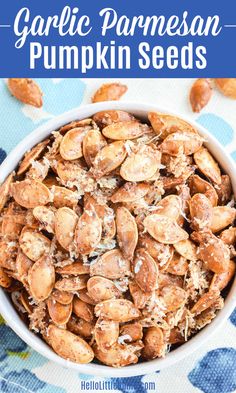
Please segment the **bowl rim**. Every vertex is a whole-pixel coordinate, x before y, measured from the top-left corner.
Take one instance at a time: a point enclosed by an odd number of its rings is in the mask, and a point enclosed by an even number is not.
[[[103,377],[127,377],[148,374],[168,367],[178,362],[192,353],[196,350],[223,324],[233,311],[236,304],[236,277],[227,296],[223,309],[219,311],[215,319],[207,326],[187,342],[171,352],[164,358],[156,359],[146,362],[127,366],[123,368],[114,368],[107,366],[94,363],[86,364],[79,364],[71,362],[62,358],[52,351],[46,343],[32,332],[28,328],[22,321],[13,307],[4,290],[0,287],[0,312],[8,325],[12,328],[19,337],[35,350],[48,359],[55,362],[60,365],[77,371],[86,374]],[[147,118],[147,113],[151,111],[169,114],[176,116],[186,121],[198,130],[201,135],[208,141],[205,144],[224,170],[230,176],[233,187],[234,194],[236,194],[236,164],[216,138],[204,127],[186,116],[162,106],[132,101],[107,101],[105,102],[84,105],[70,110],[44,123],[35,129],[24,138],[8,155],[0,167],[0,182],[4,181],[7,176],[17,165],[25,152],[44,139],[53,131],[65,124],[77,119],[81,119],[92,116],[95,113],[104,110],[124,110],[132,113],[142,118]]]

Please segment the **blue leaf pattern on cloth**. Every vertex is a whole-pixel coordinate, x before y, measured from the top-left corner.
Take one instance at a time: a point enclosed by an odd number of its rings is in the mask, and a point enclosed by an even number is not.
[[[13,98],[8,91],[3,80],[0,79],[0,87],[1,95],[4,95],[4,99],[1,100],[1,134],[1,145],[6,151],[8,153],[28,134],[44,122],[55,116],[75,107],[79,106],[82,100],[84,92],[84,83],[78,79],[73,79],[63,80],[54,84],[52,79],[41,79],[37,80],[44,94],[43,98],[44,102],[43,108],[33,108],[25,105]],[[32,113],[37,120],[33,121],[29,114]],[[9,116],[9,108],[11,108],[11,116]],[[7,136],[3,134],[7,132]]]
[[[216,115],[211,113],[206,113],[208,114],[203,114],[198,117],[197,122],[206,128],[225,146],[231,142],[233,138],[234,132],[233,128],[224,120],[220,117]]]
[[[5,350],[2,345],[2,341],[0,344],[0,361],[1,361],[6,358],[7,355]]]
[[[233,313],[232,313],[229,319],[230,319],[231,323],[235,326],[236,326],[236,307]]]
[[[0,164],[4,161],[7,155],[5,151],[5,149],[4,151],[1,147],[0,149]]]
[[[234,153],[231,153],[232,158],[235,160],[236,160],[236,151],[232,152]]]
[[[0,324],[0,332],[1,344],[0,349],[1,347],[0,354],[0,360],[3,360],[7,355],[7,351],[16,352],[20,352],[24,351],[27,347],[27,345],[6,325],[2,324],[1,326]]]
[[[8,393],[14,393],[37,392],[41,390],[45,385],[45,383],[41,381],[31,372],[27,370],[22,370],[21,372],[17,372],[13,371],[6,374],[4,376],[2,380],[0,380],[0,384],[1,392]]]
[[[191,383],[196,387],[200,389],[205,393],[225,393],[234,392],[236,388],[236,350],[233,348],[218,348],[207,353],[201,360],[193,370],[189,373],[188,377]]]

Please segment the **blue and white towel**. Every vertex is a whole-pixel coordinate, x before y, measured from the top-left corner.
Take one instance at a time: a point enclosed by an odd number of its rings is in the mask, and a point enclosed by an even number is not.
[[[55,393],[104,392],[104,381],[108,381],[107,388],[108,392],[137,393],[195,393],[199,392],[210,393],[227,393],[236,391],[236,309],[221,330],[207,341],[199,350],[183,361],[164,370],[144,376],[116,379],[95,378],[63,368],[41,356],[30,348],[0,319],[0,393],[24,393],[28,392]],[[14,146],[36,127],[51,118],[74,107],[90,102],[90,98],[93,92],[103,81],[71,79],[42,79],[38,81],[44,93],[44,104],[43,109],[36,109],[18,102],[10,96],[4,80],[0,80],[0,161],[1,163]],[[123,80],[130,88],[123,99],[141,101],[167,108],[190,116],[210,130],[226,148],[231,155],[236,159],[236,101],[225,98],[216,92],[207,107],[198,115],[192,114],[188,101],[189,90],[192,83],[192,79],[132,79]]]

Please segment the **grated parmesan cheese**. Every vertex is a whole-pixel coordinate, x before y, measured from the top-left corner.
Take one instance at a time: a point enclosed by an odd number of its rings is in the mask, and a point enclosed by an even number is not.
[[[132,342],[132,337],[130,335],[126,334],[125,335],[119,336],[117,341],[118,343],[119,344],[124,345],[126,344],[125,341]]]

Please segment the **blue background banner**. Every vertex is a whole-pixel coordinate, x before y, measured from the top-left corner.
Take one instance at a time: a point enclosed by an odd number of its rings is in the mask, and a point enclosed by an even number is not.
[[[163,1],[143,0],[105,0],[101,1],[83,0],[32,1],[28,0],[20,1],[10,0],[1,7],[0,16],[0,77],[95,77],[99,78],[110,77],[127,77],[132,78],[145,77],[197,77],[201,76],[222,77],[233,77],[236,73],[236,57],[235,53],[236,31],[236,0],[223,1],[201,0],[196,2],[183,0],[179,1],[167,0]],[[60,16],[65,6],[70,7],[70,14],[60,36],[58,27],[49,27],[47,35],[40,33],[40,25],[44,29],[48,16]],[[138,24],[148,26],[146,16],[165,16],[164,29],[160,30],[161,21],[158,22],[156,31],[152,36],[150,23],[145,36],[143,28],[136,25],[132,33],[131,23],[136,15],[144,19]],[[105,8],[113,8],[117,15],[117,20],[113,19],[113,12],[111,12],[108,24],[113,26],[106,30],[106,34],[102,35],[102,27],[104,27],[104,17],[98,14]],[[74,18],[74,28],[79,23],[89,22],[82,29],[83,34],[90,30],[87,35],[66,33]],[[217,28],[218,34],[214,35],[212,22],[207,35],[207,17],[220,16]],[[29,11],[22,12],[17,28],[15,20],[18,13],[25,6]],[[126,57],[121,57],[121,46],[128,48]],[[15,48],[16,42],[20,39],[23,43],[22,48]],[[24,44],[23,30],[29,32]],[[131,34],[125,33],[125,26],[131,30]],[[191,30],[188,34],[184,34],[185,27]],[[90,19],[79,19],[85,15]],[[182,24],[186,16],[185,25]],[[55,18],[54,25],[58,24]],[[36,19],[38,14],[42,17]],[[120,19],[124,14],[126,18]],[[16,35],[18,29],[19,36]]]

